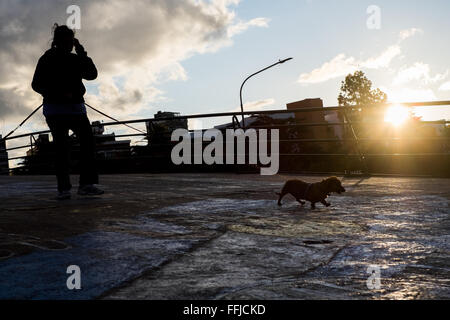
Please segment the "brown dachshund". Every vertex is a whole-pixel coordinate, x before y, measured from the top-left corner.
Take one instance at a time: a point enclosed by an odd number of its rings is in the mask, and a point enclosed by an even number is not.
[[[335,192],[339,194],[345,192],[345,188],[343,188],[340,180],[336,177],[331,177],[316,183],[309,183],[299,180],[294,179],[292,180],[288,180],[284,185],[280,193],[276,193],[279,195],[278,204],[281,207],[281,200],[285,195],[290,193],[302,205],[306,203],[300,199],[303,199],[311,202],[311,209],[315,209],[315,203],[320,202],[327,207],[331,205],[325,200],[331,192]]]

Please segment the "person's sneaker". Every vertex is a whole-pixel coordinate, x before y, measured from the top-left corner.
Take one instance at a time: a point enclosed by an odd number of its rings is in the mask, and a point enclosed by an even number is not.
[[[57,200],[66,200],[71,198],[71,193],[68,189],[67,191],[59,191],[58,193]]]
[[[95,195],[99,195],[104,194],[104,191],[98,188],[93,185],[83,185],[85,186],[80,186],[78,189],[78,195],[88,195],[90,196]]]

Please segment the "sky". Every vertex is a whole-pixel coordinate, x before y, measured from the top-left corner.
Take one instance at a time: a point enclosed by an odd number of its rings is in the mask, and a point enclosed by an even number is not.
[[[306,0],[94,0],[73,1],[55,0],[0,0],[0,134],[4,135],[41,103],[42,97],[31,89],[31,81],[38,58],[50,47],[52,23],[66,24],[71,15],[65,12],[70,5],[77,5],[80,9],[81,28],[75,34],[99,69],[99,77],[94,81],[84,81],[87,88],[86,102],[112,116],[122,120],[152,117],[158,110],[179,112],[183,114],[209,113],[239,110],[239,88],[246,76],[281,59],[293,57],[290,61],[263,72],[247,82],[242,93],[246,110],[285,109],[287,103],[309,98],[322,98],[325,106],[336,106],[341,81],[349,74],[357,70],[363,70],[376,88],[383,90],[391,102],[450,100],[450,45],[448,41],[450,2],[445,0],[422,1]],[[450,108],[442,107],[415,111],[426,120],[450,119]],[[18,133],[46,128],[43,116],[39,113]],[[205,120],[197,120],[190,123],[191,129],[213,125]],[[106,119],[88,110],[91,120]],[[228,118],[219,121],[229,122]]]

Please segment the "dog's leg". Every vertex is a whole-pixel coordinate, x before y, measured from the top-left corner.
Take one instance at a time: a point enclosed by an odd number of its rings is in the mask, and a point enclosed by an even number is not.
[[[331,205],[330,203],[326,202],[326,200],[325,199],[320,202],[327,207]]]
[[[315,202],[311,202],[311,208],[313,211],[316,207],[315,206]]]
[[[305,203],[305,202],[300,199],[295,199],[302,205],[306,204]]]
[[[283,205],[281,203],[282,198],[284,197],[286,193],[282,193],[284,192],[280,193],[276,193],[278,196],[279,194],[278,205],[279,206]]]

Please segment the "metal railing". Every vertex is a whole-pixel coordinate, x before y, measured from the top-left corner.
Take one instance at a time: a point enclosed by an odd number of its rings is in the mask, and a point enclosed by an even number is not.
[[[359,132],[356,128],[361,126],[366,127],[380,125],[380,121],[352,121],[348,113],[355,110],[370,111],[380,111],[393,105],[401,105],[408,108],[438,106],[450,106],[450,101],[428,101],[426,102],[402,103],[389,103],[380,105],[364,106],[355,106],[313,107],[293,109],[235,112],[183,115],[176,116],[176,119],[193,119],[230,117],[229,127],[235,129],[240,128],[242,123],[238,121],[238,116],[253,116],[258,117],[280,114],[294,114],[294,122],[262,124],[255,125],[247,124],[246,129],[256,129],[263,128],[267,129],[296,130],[298,134],[307,131],[307,127],[340,127],[344,128],[345,137],[339,138],[335,135],[331,137],[284,138],[280,139],[280,145],[307,144],[319,145],[324,143],[348,146],[344,148],[336,148],[339,152],[330,152],[334,150],[324,150],[328,152],[311,152],[312,148],[305,148],[299,152],[280,152],[279,157],[289,160],[298,157],[315,159],[324,157],[331,158],[340,158],[346,161],[351,158],[358,158],[360,165],[360,171],[364,173],[374,173],[368,161],[369,158],[417,157],[440,157],[444,164],[450,157],[448,146],[439,152],[395,152],[391,153],[381,152],[366,152],[366,145],[380,142],[423,141],[440,141],[448,144],[449,136],[421,137],[364,137],[358,136]],[[1,143],[5,144],[6,148],[0,148],[0,155],[10,151],[24,149],[32,149],[37,135],[50,133],[50,130],[45,130],[11,136],[0,140]],[[322,112],[325,120],[325,113],[335,112],[342,121],[329,122],[323,121],[306,123],[300,120],[295,120],[298,114]],[[130,128],[130,124],[165,121],[173,120],[173,117],[159,117],[100,123],[104,127],[111,127],[119,125],[126,125]],[[10,141],[30,137],[30,143],[8,148],[7,145]],[[439,121],[418,121],[422,125],[441,125],[446,129],[450,121],[443,120]],[[149,137],[143,133],[125,134],[115,135],[116,138],[137,137]],[[28,156],[17,156],[15,157],[7,157],[7,161],[24,159]],[[313,163],[319,160],[309,160]],[[149,148],[153,143],[149,141]],[[18,168],[7,169],[11,171]],[[352,171],[346,169],[342,172]],[[140,157],[145,160],[145,156]]]

